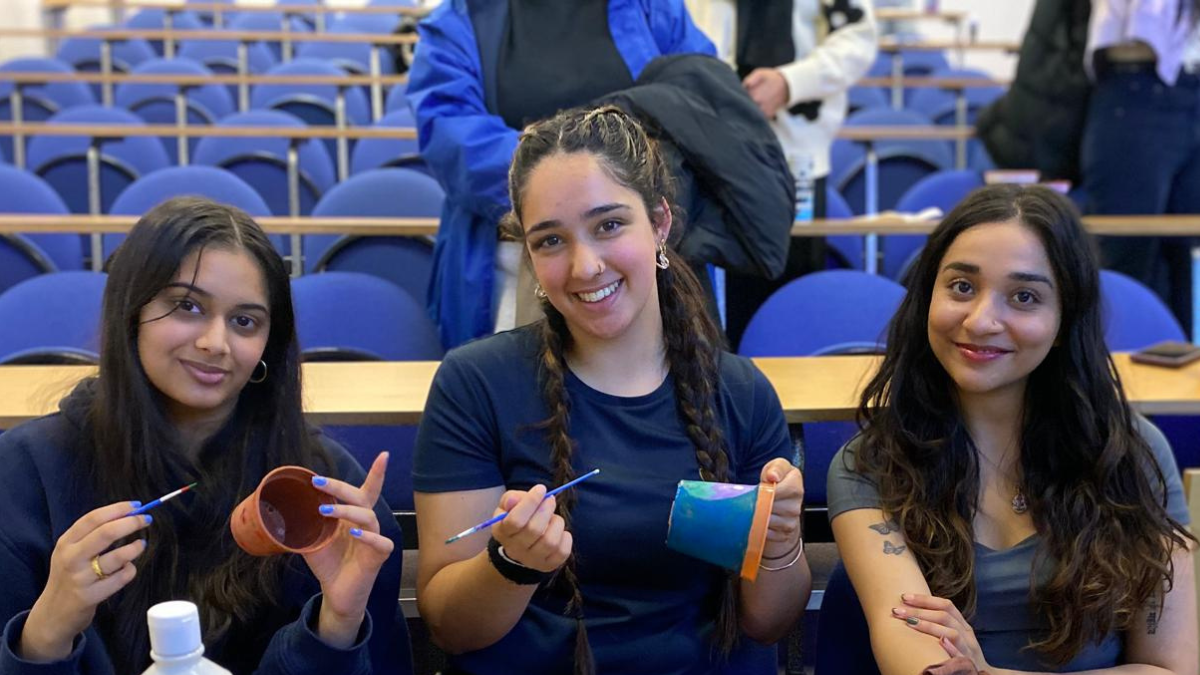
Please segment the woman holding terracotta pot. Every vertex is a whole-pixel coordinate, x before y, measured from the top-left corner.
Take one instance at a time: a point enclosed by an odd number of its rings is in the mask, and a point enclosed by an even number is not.
[[[242,211],[199,198],[168,200],[142,217],[112,259],[105,293],[99,374],[80,383],[60,404],[60,411],[0,435],[0,507],[11,515],[0,535],[0,565],[7,586],[0,596],[0,673],[135,673],[150,665],[145,611],[156,602],[183,598],[199,604],[207,657],[236,673],[411,673],[406,627],[397,610],[401,557],[393,553],[401,534],[380,494],[388,456],[380,455],[366,475],[343,449],[304,424],[300,401],[299,361],[287,268],[261,229]],[[328,503],[312,502],[316,514],[339,522],[329,545],[294,556],[252,556],[237,548],[228,520],[236,505],[255,491],[264,475],[283,464],[310,467],[317,472],[303,488],[329,496]],[[193,481],[198,489],[142,515],[128,515],[138,504]]]

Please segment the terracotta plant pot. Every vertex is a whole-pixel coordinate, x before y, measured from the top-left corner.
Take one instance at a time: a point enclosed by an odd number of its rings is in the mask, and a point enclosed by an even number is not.
[[[317,551],[331,543],[338,531],[340,520],[319,514],[319,507],[324,504],[337,504],[334,498],[316,489],[311,482],[316,473],[308,469],[296,466],[283,466],[269,472],[254,491],[236,507],[231,518],[231,530],[238,545],[250,555],[265,556],[282,553],[308,553]]]
[[[752,581],[756,579],[764,548],[775,491],[774,484],[745,485],[699,481],[680,481],[670,515],[667,545],[671,549],[739,573],[742,578]]]

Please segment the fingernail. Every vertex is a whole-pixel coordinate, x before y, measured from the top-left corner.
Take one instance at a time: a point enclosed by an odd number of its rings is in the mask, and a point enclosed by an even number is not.
[[[142,502],[135,500],[130,502],[132,508],[136,509],[142,506]]]
[[[905,619],[907,625],[914,626],[918,625],[919,621],[916,617],[909,617]]]
[[[389,461],[390,457],[390,453],[386,452],[381,453],[385,464]]]
[[[904,610],[900,608],[892,608],[892,613],[895,615],[899,616],[903,616],[906,614],[905,610]]]
[[[352,536],[357,537],[361,537],[363,532],[360,528],[351,528],[349,531]]]
[[[311,479],[314,486],[321,487],[326,485],[328,481],[327,477],[321,476],[315,476]]]
[[[902,600],[906,602],[910,602],[913,598],[913,594],[902,594]]]
[[[334,506],[327,504],[321,504],[319,508],[320,513],[324,515],[331,515],[334,510]]]
[[[152,523],[153,521],[153,517],[149,514],[141,514],[144,519],[146,524],[148,525]]]

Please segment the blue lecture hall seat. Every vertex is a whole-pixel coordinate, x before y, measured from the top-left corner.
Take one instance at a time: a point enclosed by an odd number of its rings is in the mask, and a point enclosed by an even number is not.
[[[107,275],[89,271],[50,272],[28,279],[0,293],[0,364],[97,363],[99,356],[99,332],[103,292]]]
[[[371,275],[346,272],[330,272],[299,277],[292,283],[298,332],[303,359],[307,361],[338,360],[369,361],[440,360],[443,355],[437,332],[423,305],[391,282]],[[343,444],[365,468],[381,450],[391,452],[383,496],[392,509],[412,510],[412,453],[415,441],[416,426],[350,426],[330,425],[325,428],[326,433]]]
[[[759,309],[748,324],[739,346],[739,354],[751,357],[780,356],[808,356],[882,352],[886,339],[887,326],[904,296],[904,288],[887,278],[857,270],[829,270],[802,276],[776,291]],[[806,502],[824,505],[826,499],[825,478],[832,455],[858,430],[854,422],[829,422],[804,425],[804,466]]]
[[[427,239],[406,237],[339,237],[335,235],[312,235],[304,238],[306,269],[313,271],[359,271],[389,279],[423,303],[426,298],[432,266],[432,245]],[[387,168],[371,170],[352,176],[329,191],[313,211],[313,216],[439,217],[445,196],[437,182],[425,174],[410,169]]]
[[[227,170],[206,166],[186,166],[163,169],[140,179],[123,192],[114,203],[110,213],[117,215],[134,215],[139,217],[160,203],[172,197],[193,195],[204,197],[240,208],[252,217],[270,216],[269,207],[253,188]],[[106,234],[104,238],[104,257],[108,258],[124,238],[122,234]],[[278,235],[270,235],[270,239],[281,252],[286,253],[287,247],[285,239]]]
[[[27,165],[51,185],[73,213],[90,213],[86,154],[92,139],[82,136],[32,136],[29,142]],[[140,177],[171,165],[162,143],[157,138],[131,136],[124,138],[104,138],[99,145],[100,185],[100,213],[107,213],[118,195]],[[47,124],[84,124],[145,125],[144,120],[125,110],[94,105],[73,107],[48,119]]]
[[[290,141],[284,137],[210,137],[201,139],[196,149],[195,164],[220,167],[228,170],[252,186],[267,203],[273,216],[291,216],[287,166],[287,152]],[[298,144],[299,178],[299,215],[309,215],[321,196],[336,183],[335,168],[324,144],[317,140],[309,139]],[[221,120],[217,126],[253,126],[306,128],[306,124],[292,115],[278,110],[252,110],[242,113],[236,113]]]
[[[27,245],[17,245],[27,253],[35,253],[31,260],[42,259],[32,265],[16,265],[8,269],[0,268],[0,284],[9,285],[40,271],[60,271],[81,270],[83,266],[83,239],[77,234],[31,234],[22,235]],[[50,185],[32,173],[5,165],[0,167],[0,213],[53,214],[69,214],[67,206]]]

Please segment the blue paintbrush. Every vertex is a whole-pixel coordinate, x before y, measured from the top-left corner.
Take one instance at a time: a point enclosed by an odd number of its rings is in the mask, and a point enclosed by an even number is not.
[[[474,533],[490,527],[504,519],[508,514],[508,512],[504,512],[493,517],[479,524],[465,530],[447,539],[445,543],[449,544]],[[600,473],[600,468],[595,469],[572,480],[554,489],[547,492],[543,500],[559,493],[587,479]]]
[[[131,511],[125,517],[143,514],[147,511],[175,497],[188,491],[198,484],[194,482],[186,486],[152,501]]]

